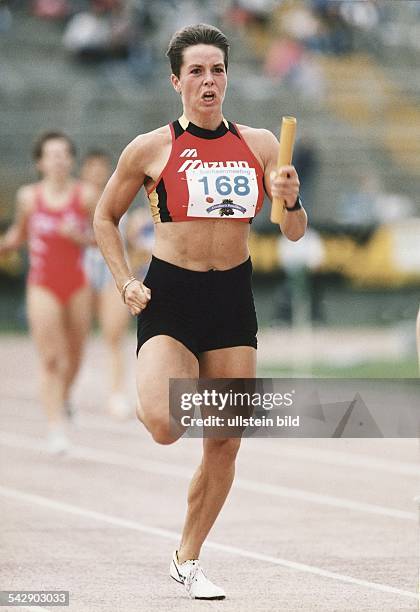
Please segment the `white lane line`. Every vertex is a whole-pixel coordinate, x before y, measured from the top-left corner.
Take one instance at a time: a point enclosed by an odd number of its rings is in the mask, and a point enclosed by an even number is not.
[[[319,449],[303,448],[294,448],[287,446],[277,448],[269,447],[266,445],[258,445],[258,453],[274,456],[280,459],[284,456],[299,460],[312,461],[333,465],[341,465],[351,467],[358,467],[398,474],[420,477],[420,463],[406,462],[379,459],[364,455]]]
[[[357,467],[398,474],[420,477],[420,455],[419,463],[394,460],[384,460],[358,453],[348,453],[340,451],[309,448],[301,449],[279,444],[278,448],[264,444],[262,439],[256,438],[245,438],[242,444],[241,453],[253,450],[253,445],[258,445],[258,453],[273,456],[280,460],[284,455],[295,459],[334,465],[342,465],[350,467]],[[105,421],[101,417],[90,414],[83,413],[77,416],[77,428],[102,431],[116,435],[122,434],[139,437],[142,431],[134,420],[123,423]],[[23,397],[8,397],[16,401],[32,402],[33,398]],[[40,419],[31,419],[38,421]]]
[[[413,521],[417,521],[417,513],[386,507],[379,505],[355,501],[350,499],[331,496],[323,494],[318,494],[304,490],[262,483],[255,481],[241,479],[237,479],[236,484],[237,487],[245,490],[269,494],[275,496],[293,499],[350,510],[400,519]]]
[[[26,493],[22,491],[6,487],[0,486],[0,496],[30,504],[36,504],[51,509],[109,524],[118,527],[134,530],[139,532],[172,540],[179,541],[180,534],[173,531],[149,526],[142,523],[90,510],[74,505],[58,501],[39,495]],[[280,566],[346,583],[360,586],[413,599],[420,599],[417,593],[378,583],[367,581],[317,567],[251,551],[236,547],[223,545],[215,542],[207,541],[204,546],[236,556],[269,563]]]
[[[245,438],[242,443],[241,453],[254,451],[254,446],[258,445],[258,453],[274,456],[279,460],[285,455],[294,459],[308,460],[325,464],[364,468],[383,472],[420,477],[420,463],[410,462],[404,462],[396,460],[383,460],[358,453],[346,453],[342,451],[332,451],[312,448],[298,449],[279,444],[277,448],[264,444],[262,439],[252,438]],[[133,422],[123,424],[102,422],[101,418],[91,415],[81,415],[80,420],[80,428],[85,429],[90,429],[102,431],[113,434],[123,434],[134,435],[138,438],[140,434],[139,429]]]
[[[299,489],[264,483],[242,478],[235,478],[233,487],[237,489],[261,493],[287,499],[296,499],[304,502],[328,506],[392,518],[413,521],[417,521],[417,514],[413,512],[333,496],[315,493]],[[106,465],[121,466],[134,470],[166,476],[173,476],[189,480],[192,475],[192,470],[187,470],[181,466],[171,463],[145,459],[141,457],[129,457],[113,451],[103,451],[80,446],[72,446],[68,455],[68,459],[79,459]],[[18,448],[45,453],[44,444],[29,437],[0,432],[0,443],[13,448]]]

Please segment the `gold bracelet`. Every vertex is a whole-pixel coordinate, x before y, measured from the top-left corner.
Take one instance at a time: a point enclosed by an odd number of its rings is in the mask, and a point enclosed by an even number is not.
[[[128,287],[132,282],[137,280],[137,278],[135,277],[130,277],[124,284],[121,289],[121,291],[120,291],[123,302],[126,303],[125,301],[125,297],[126,291]]]

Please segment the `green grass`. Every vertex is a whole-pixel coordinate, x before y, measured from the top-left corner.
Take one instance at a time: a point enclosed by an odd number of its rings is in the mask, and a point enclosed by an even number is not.
[[[416,358],[405,359],[398,362],[382,361],[378,361],[354,364],[347,366],[339,366],[335,367],[331,365],[321,364],[315,364],[308,368],[293,369],[281,367],[275,364],[266,364],[258,367],[258,375],[262,377],[287,377],[302,376],[322,378],[417,378],[419,375],[419,370]]]
[[[415,356],[398,361],[375,361],[363,362],[347,366],[334,366],[320,363],[314,364],[310,367],[292,368],[287,368],[274,363],[266,363],[258,366],[257,376],[262,377],[279,378],[294,377],[339,378],[419,378],[419,367]],[[0,335],[16,334],[19,335],[25,335],[29,332],[22,327],[0,324]]]
[[[20,324],[13,322],[5,322],[0,321],[0,335],[28,335],[28,331],[26,327]]]

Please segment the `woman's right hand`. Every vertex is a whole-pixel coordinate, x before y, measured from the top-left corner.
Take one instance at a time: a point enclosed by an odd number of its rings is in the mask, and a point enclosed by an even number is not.
[[[137,315],[143,310],[147,307],[147,305],[151,298],[151,290],[147,287],[139,280],[135,280],[129,284],[125,292],[125,302],[128,307],[131,314],[133,315]]]

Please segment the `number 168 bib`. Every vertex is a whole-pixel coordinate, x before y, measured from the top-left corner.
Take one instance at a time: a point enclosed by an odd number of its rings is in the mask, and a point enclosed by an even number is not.
[[[255,211],[258,199],[258,186],[255,168],[234,168],[230,167],[214,168],[201,167],[197,169],[188,169],[186,174],[189,196],[187,216],[194,217],[219,218],[227,217],[238,218],[251,218],[255,216]]]

